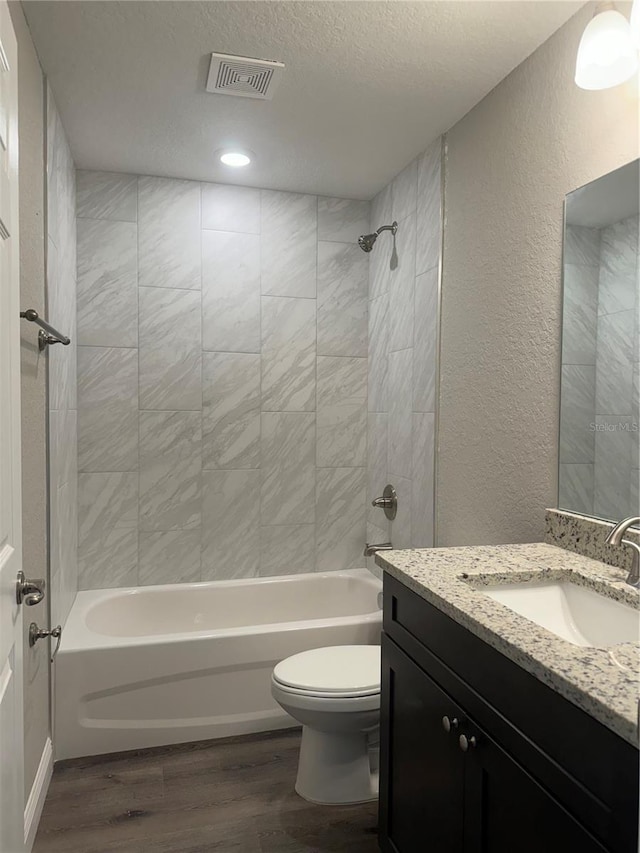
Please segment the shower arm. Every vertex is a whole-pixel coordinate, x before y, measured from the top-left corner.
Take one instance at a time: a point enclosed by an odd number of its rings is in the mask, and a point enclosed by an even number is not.
[[[358,239],[358,244],[363,251],[367,253],[371,252],[375,243],[379,236],[384,231],[391,231],[394,236],[394,242],[395,240],[395,236],[398,228],[398,224],[395,220],[391,225],[384,225],[379,227],[376,231],[369,234],[361,235]]]

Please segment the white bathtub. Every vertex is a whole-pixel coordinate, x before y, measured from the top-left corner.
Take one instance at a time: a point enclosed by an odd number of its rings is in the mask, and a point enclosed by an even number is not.
[[[380,582],[365,569],[331,573],[305,574],[269,578],[79,592],[65,626],[55,668],[56,700],[55,716],[56,758],[61,759],[277,729],[295,724],[271,698],[270,678],[274,663],[292,654],[315,647],[355,643],[378,644],[381,638]]]

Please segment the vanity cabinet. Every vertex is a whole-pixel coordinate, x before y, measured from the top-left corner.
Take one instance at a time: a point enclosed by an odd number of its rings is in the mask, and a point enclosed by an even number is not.
[[[402,853],[427,849],[426,840],[433,850],[460,853],[463,849],[464,773],[464,757],[457,745],[457,739],[453,733],[448,737],[440,724],[444,714],[460,717],[462,712],[440,688],[385,635],[382,644],[383,690],[383,725],[390,730],[384,732],[384,744],[381,748],[385,771],[380,785],[384,800],[386,850]]]
[[[638,754],[637,750],[393,578],[385,576],[382,656],[381,763],[380,796],[380,846],[387,853],[606,853],[637,853]]]

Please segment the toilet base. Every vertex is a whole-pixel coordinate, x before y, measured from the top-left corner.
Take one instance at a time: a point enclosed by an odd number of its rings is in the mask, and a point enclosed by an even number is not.
[[[303,726],[297,777],[295,789],[300,796],[313,803],[330,805],[363,803],[378,800],[378,774],[372,772],[369,751],[369,738],[366,732],[325,732]]]

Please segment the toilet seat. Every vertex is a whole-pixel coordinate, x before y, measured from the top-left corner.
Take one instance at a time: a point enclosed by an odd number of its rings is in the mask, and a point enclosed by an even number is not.
[[[318,695],[309,691],[292,689],[282,685],[272,677],[272,694],[278,703],[288,710],[321,712],[329,716],[336,714],[350,714],[371,711],[379,711],[381,699],[380,692],[364,695],[342,695],[330,694]]]
[[[273,677],[273,682],[282,692],[290,695],[305,696],[322,699],[354,699],[380,695],[380,689],[373,689],[369,691],[355,691],[333,692],[327,692],[291,687],[282,683]]]
[[[351,699],[378,696],[380,692],[380,674],[381,662],[379,646],[365,645],[351,645],[320,648],[307,651],[294,655],[277,664],[273,672],[273,681],[283,692],[292,695],[331,699]]]

